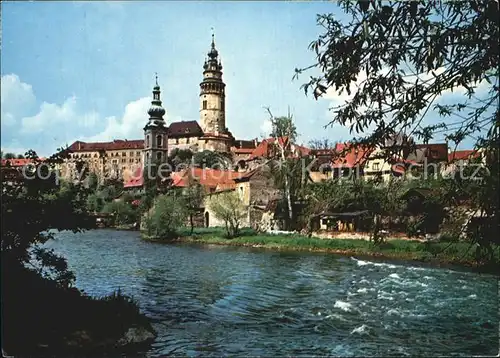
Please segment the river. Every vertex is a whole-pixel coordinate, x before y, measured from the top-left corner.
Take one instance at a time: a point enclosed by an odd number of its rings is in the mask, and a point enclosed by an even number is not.
[[[247,355],[256,356],[375,356],[496,355],[499,351],[499,322],[498,281],[495,276],[440,268],[419,267],[409,263],[382,262],[327,254],[283,252],[243,248],[156,244],[141,241],[137,232],[95,230],[76,234],[65,232],[57,234],[56,239],[45,244],[66,257],[77,278],[76,286],[94,296],[106,295],[119,288],[136,299],[143,311],[153,320],[158,336],[147,355],[152,357],[164,355],[195,356]]]

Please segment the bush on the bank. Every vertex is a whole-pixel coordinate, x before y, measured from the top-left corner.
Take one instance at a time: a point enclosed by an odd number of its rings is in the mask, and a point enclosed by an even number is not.
[[[95,194],[90,194],[87,199],[87,209],[91,212],[99,212],[103,209],[104,203],[103,199],[96,194],[94,193]]]
[[[211,197],[208,205],[216,218],[224,222],[226,231],[226,236],[229,238],[238,237],[241,225],[241,221],[247,212],[237,193],[233,192],[226,192],[217,194]]]
[[[137,210],[134,209],[130,203],[125,202],[121,200],[113,201],[105,204],[102,210],[103,213],[112,214],[114,218],[114,225],[122,225],[135,223],[138,219],[138,215]]]
[[[182,227],[186,220],[187,216],[187,206],[182,196],[172,193],[157,196],[153,207],[145,216],[145,230],[147,235],[151,237],[168,239],[176,237],[179,229]]]

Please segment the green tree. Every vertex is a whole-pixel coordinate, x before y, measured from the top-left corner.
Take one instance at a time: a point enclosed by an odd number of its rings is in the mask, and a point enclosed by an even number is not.
[[[104,205],[104,201],[103,201],[102,197],[101,197],[95,193],[93,193],[88,196],[87,201],[87,209],[91,212],[100,212],[102,209]]]
[[[224,170],[232,167],[232,159],[230,153],[223,153],[206,150],[195,153],[193,157],[193,165],[200,168],[207,168]]]
[[[337,142],[331,140],[325,137],[326,138],[316,139],[310,140],[308,144],[309,148],[318,150],[325,149],[335,149],[336,147]]]
[[[158,196],[155,201],[154,205],[146,215],[145,220],[145,229],[148,236],[152,236],[158,238],[167,239],[176,238],[178,234],[178,230],[183,226],[186,220],[187,216],[186,204],[183,197],[174,193],[168,193]]]
[[[116,200],[105,204],[101,212],[111,214],[114,216],[114,224],[117,225],[131,224],[137,221],[138,217],[138,212],[133,208],[131,204],[126,202],[122,200]]]
[[[91,172],[88,177],[87,180],[87,184],[89,189],[93,191],[96,191],[98,187],[99,183],[99,179],[96,173],[92,172]]]
[[[13,153],[7,152],[9,153],[5,153],[3,156],[4,159],[15,159],[16,157],[17,156]]]
[[[334,109],[334,117],[331,124],[350,125],[352,131],[364,135],[369,127],[376,128],[358,141],[373,144],[382,144],[394,134],[411,134],[424,141],[432,138],[433,134],[445,132],[448,139],[458,144],[468,136],[490,129],[487,136],[492,136],[498,125],[499,111],[498,66],[499,52],[495,50],[499,41],[498,2],[484,1],[452,2],[441,2],[413,1],[409,2],[383,1],[361,1],[355,2],[344,0],[339,4],[347,15],[340,20],[332,14],[319,15],[317,22],[325,31],[309,46],[317,55],[317,62],[312,67],[318,68],[322,74],[312,78],[304,87],[306,94],[311,87],[316,98],[331,90],[351,94],[353,82],[366,77],[353,93],[352,99]],[[452,125],[441,122],[424,125],[424,116],[433,105],[441,116],[454,116],[460,120]],[[466,94],[459,102],[449,106],[438,103],[439,96],[460,86],[466,88]],[[485,87],[486,91],[478,91],[479,84]],[[298,74],[307,69],[296,70]]]
[[[353,144],[382,145],[394,135],[407,135],[426,142],[438,134],[443,135],[456,147],[467,138],[476,139],[475,146],[485,158],[498,158],[499,145],[500,109],[498,105],[500,97],[498,64],[499,60],[499,3],[494,1],[438,2],[416,1],[343,1],[338,2],[346,15],[341,19],[331,14],[319,15],[317,21],[324,31],[309,47],[316,53],[316,63],[306,68],[296,70],[296,75],[315,67],[320,73],[303,86],[306,94],[312,91],[316,99],[328,91],[345,92],[353,96],[346,103],[333,109],[334,116],[330,124],[348,125],[353,133],[360,137],[353,139]],[[490,174],[485,176],[469,203],[488,220],[496,221],[498,217],[498,169],[498,159],[485,163]],[[466,90],[452,105],[439,100],[442,94],[455,90],[460,87]],[[488,230],[490,236],[479,235],[471,237],[473,243],[485,246],[491,245],[498,238]],[[432,123],[426,116],[429,111],[437,112],[439,118]],[[392,150],[387,152],[388,157],[393,154]]]
[[[190,227],[190,233],[192,236],[194,229],[194,216],[200,211],[200,207],[203,205],[204,191],[202,185],[198,182],[194,180],[189,175],[189,182],[184,194],[185,200],[187,205],[187,209],[189,217]]]
[[[297,136],[297,132],[295,124],[292,116],[290,113],[286,116],[274,117],[270,112],[270,118],[272,126],[272,131],[270,134],[271,137],[276,138],[288,138],[289,143],[294,143]]]
[[[226,234],[228,238],[233,238],[239,235],[241,224],[241,220],[246,216],[247,212],[237,193],[233,191],[231,192],[225,192],[216,194],[210,197],[208,205],[216,218],[224,222],[225,226]]]
[[[295,160],[293,150],[292,150],[297,134],[296,128],[293,122],[293,118],[290,114],[286,117],[275,117],[269,108],[266,108],[273,128],[271,135],[273,137],[271,158],[273,159],[271,172],[273,173],[275,179],[275,183],[280,187],[283,193],[283,197],[286,201],[287,205],[287,214],[286,226],[290,227],[294,222],[293,199],[294,201],[294,183],[297,183],[296,177],[303,181],[303,173],[297,176],[297,168],[303,169],[299,165],[303,162]]]
[[[168,161],[172,166],[174,169],[180,167],[180,166],[187,167],[191,164],[193,153],[192,151],[188,149],[184,149],[174,148],[169,154]]]
[[[77,354],[92,355],[99,351],[116,348],[116,343],[131,326],[152,330],[146,318],[141,314],[137,305],[129,298],[119,293],[100,299],[91,298],[73,287],[75,277],[68,267],[65,259],[43,245],[54,236],[57,231],[67,230],[78,232],[94,226],[87,214],[86,206],[89,190],[79,183],[62,182],[57,186],[57,177],[53,175],[44,180],[38,176],[20,183],[2,183],[1,226],[2,230],[1,251],[2,351],[7,355],[19,356],[56,355],[70,355]],[[83,330],[93,339],[85,345],[71,346],[70,340]],[[43,167],[50,166],[49,171],[54,173],[55,166],[62,163],[61,151],[44,162]],[[27,155],[38,167],[41,163],[35,152],[29,151]],[[111,342],[112,348],[105,341]]]
[[[18,159],[24,159],[25,158],[23,154],[19,154],[15,157]]]

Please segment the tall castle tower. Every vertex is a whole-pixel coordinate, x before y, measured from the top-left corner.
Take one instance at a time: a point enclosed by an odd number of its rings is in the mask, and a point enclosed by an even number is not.
[[[165,163],[168,157],[168,140],[167,136],[168,128],[163,117],[166,112],[162,105],[160,98],[160,87],[158,84],[158,78],[156,75],[156,84],[153,90],[153,99],[151,103],[151,106],[148,111],[150,117],[144,129],[144,158],[143,162],[145,167],[153,163]]]
[[[222,65],[220,59],[218,59],[218,52],[215,47],[214,35],[212,34],[211,48],[204,63],[203,79],[200,85],[200,122],[204,135],[199,143],[202,150],[204,149],[224,152],[228,152],[234,139],[232,135],[228,130],[226,126],[225,115],[225,84],[222,79]]]

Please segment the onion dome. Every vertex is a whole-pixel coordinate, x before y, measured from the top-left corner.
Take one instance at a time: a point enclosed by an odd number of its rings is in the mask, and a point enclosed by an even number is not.
[[[215,47],[214,36],[214,34],[212,34],[212,38],[211,47],[210,51],[208,52],[208,56],[210,59],[214,59],[217,58],[218,54],[218,52]]]
[[[163,116],[166,112],[164,108],[162,107],[162,103],[160,99],[160,87],[158,84],[158,78],[156,75],[156,84],[153,89],[153,99],[151,103],[151,107],[148,109],[148,113],[152,119],[156,119],[163,120]]]

